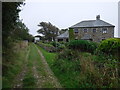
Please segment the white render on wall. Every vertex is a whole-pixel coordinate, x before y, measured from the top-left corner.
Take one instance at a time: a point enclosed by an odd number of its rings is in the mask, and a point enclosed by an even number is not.
[[[39,37],[35,37],[34,40],[34,42],[40,41],[40,38]]]

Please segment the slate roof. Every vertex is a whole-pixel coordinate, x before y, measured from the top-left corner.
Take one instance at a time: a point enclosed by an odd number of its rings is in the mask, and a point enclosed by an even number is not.
[[[108,26],[115,27],[115,26],[106,22],[102,20],[88,20],[86,21],[82,21],[70,27],[71,28],[84,27],[99,27]]]
[[[63,38],[69,38],[69,32],[67,31],[62,34],[56,37],[56,38],[60,38],[58,39]]]

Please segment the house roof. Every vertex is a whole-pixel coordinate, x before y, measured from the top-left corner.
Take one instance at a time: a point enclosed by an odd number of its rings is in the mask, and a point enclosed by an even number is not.
[[[57,38],[69,38],[69,32],[67,31],[62,34],[56,37]]]
[[[82,21],[70,27],[71,28],[84,27],[101,27],[106,26],[115,27],[115,26],[106,22],[102,20],[88,20],[86,21]]]

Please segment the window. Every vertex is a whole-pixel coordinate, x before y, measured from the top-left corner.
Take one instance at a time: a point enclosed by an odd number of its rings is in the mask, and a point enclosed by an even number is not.
[[[102,37],[102,41],[105,40],[105,37]]]
[[[74,30],[74,33],[78,33],[78,29],[76,27]]]
[[[88,39],[91,41],[93,41],[93,39]]]
[[[102,31],[103,33],[107,33],[107,29],[103,29]]]
[[[102,39],[103,42],[105,39]]]
[[[87,29],[84,29],[85,34],[87,31]]]
[[[93,29],[93,33],[97,32],[96,31],[96,29]]]

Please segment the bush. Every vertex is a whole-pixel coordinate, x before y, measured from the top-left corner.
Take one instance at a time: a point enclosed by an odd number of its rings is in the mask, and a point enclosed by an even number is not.
[[[70,49],[65,49],[59,53],[58,54],[56,57],[56,59],[53,65],[53,66],[58,68],[60,71],[60,72],[64,73],[62,72],[67,72],[65,73],[72,71],[72,72],[79,71],[80,71],[80,67],[79,56],[79,52],[74,51]]]
[[[94,42],[85,40],[72,40],[74,41],[70,41],[68,47],[69,45],[69,48],[78,50],[86,52],[90,52],[93,53],[96,49],[98,44]]]
[[[79,52],[74,51],[70,49],[65,49],[59,53],[58,54],[57,60],[58,59],[62,59],[73,60],[77,60],[79,57]]]
[[[101,42],[101,43],[98,47],[97,52],[99,53],[103,53],[108,55],[109,54],[115,55],[119,56],[120,52],[120,39],[116,38],[111,38],[106,40],[105,40]]]
[[[55,47],[57,52],[59,52],[63,50],[64,48],[65,50],[65,42],[51,42],[49,43]]]
[[[55,47],[61,46],[60,45],[60,43],[58,42],[52,41],[54,42],[51,42],[49,43]]]

